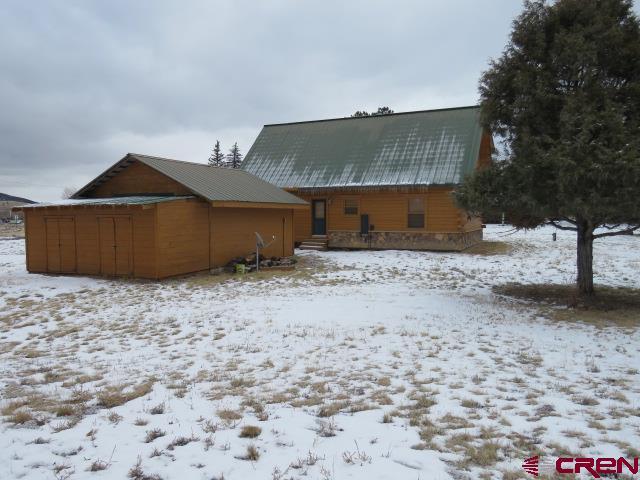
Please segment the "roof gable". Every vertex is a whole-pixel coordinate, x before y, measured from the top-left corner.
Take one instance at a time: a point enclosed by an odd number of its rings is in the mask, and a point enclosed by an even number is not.
[[[271,125],[264,127],[243,162],[242,169],[282,188],[308,188],[384,186],[437,185],[459,184],[476,167],[483,130],[479,121],[479,107],[460,108],[412,112],[387,115]]]
[[[209,201],[296,204],[306,204],[303,200],[249,173],[240,170],[209,166],[209,165],[130,153],[74,194],[73,198],[82,198],[124,170],[137,161],[151,168],[183,186],[190,192]]]

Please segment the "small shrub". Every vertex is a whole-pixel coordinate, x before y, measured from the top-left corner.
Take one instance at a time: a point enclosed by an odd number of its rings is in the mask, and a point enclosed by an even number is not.
[[[262,429],[260,427],[249,425],[244,425],[239,433],[239,437],[244,438],[254,438],[258,437],[261,433]]]
[[[348,406],[348,402],[336,402],[328,404],[322,406],[318,409],[317,416],[322,418],[331,417],[337,414],[344,408]]]
[[[576,396],[572,398],[574,402],[584,406],[594,406],[599,404],[599,401],[593,397],[585,396]]]
[[[42,437],[37,437],[37,438],[30,442],[27,443],[30,444],[34,444],[38,445],[42,444],[46,444],[50,443],[50,439],[46,439]]]
[[[393,416],[391,415],[392,414],[388,412],[383,414],[382,423],[392,423],[393,421]]]
[[[338,430],[335,420],[331,419],[327,421],[319,420],[317,422],[318,426],[316,430],[317,434],[322,437],[335,437]]]
[[[243,460],[252,461],[257,461],[260,457],[260,453],[258,449],[255,445],[252,444],[247,446],[245,454],[241,456],[237,457],[238,458]]]
[[[121,414],[120,416],[117,412],[113,412],[113,411],[108,414],[107,418],[110,422],[114,424],[118,424],[123,418]]]
[[[165,410],[165,406],[164,402],[161,403],[151,408],[149,411],[150,414],[155,415],[163,414]]]
[[[493,441],[486,441],[478,447],[467,445],[465,448],[465,456],[463,463],[467,465],[471,465],[483,467],[487,467],[498,462],[499,458],[499,445]]]
[[[162,437],[166,435],[166,434],[167,433],[159,428],[154,428],[156,429],[149,430],[146,432],[145,443],[150,443],[154,441],[156,439]]]
[[[57,417],[63,417],[72,416],[75,414],[75,410],[73,406],[69,405],[60,405],[60,406],[56,408],[55,413]]]
[[[174,450],[175,447],[180,446],[184,446],[192,442],[197,441],[200,439],[198,438],[193,435],[190,437],[185,437],[183,436],[175,438],[167,447],[168,450]]]
[[[92,462],[87,471],[94,472],[105,470],[110,466],[107,462],[100,460],[94,460],[96,461]]]
[[[163,480],[160,476],[156,474],[149,475],[145,473],[142,469],[142,464],[141,457],[138,457],[137,463],[130,469],[127,476],[132,480]]]
[[[472,399],[463,399],[460,403],[462,407],[472,409],[477,409],[481,407],[482,405],[478,402]]]
[[[8,422],[18,425],[24,424],[34,419],[34,416],[29,412],[25,410],[16,410],[10,417],[9,415]]]

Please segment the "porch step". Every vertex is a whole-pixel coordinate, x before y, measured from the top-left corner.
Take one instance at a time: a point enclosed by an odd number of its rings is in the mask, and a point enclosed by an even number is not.
[[[328,240],[326,236],[313,236],[312,238],[304,240],[300,245],[298,249],[305,250],[326,251],[328,248]]]

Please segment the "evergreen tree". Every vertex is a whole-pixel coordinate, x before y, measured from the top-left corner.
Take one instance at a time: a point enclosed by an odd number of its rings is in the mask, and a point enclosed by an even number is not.
[[[480,81],[481,117],[484,124],[505,141],[506,159],[473,174],[457,192],[458,203],[470,212],[490,215],[505,212],[517,228],[532,228],[549,223],[560,229],[575,231],[577,236],[577,281],[579,293],[593,295],[593,240],[607,236],[626,234],[640,229],[640,25],[632,10],[632,0],[562,0],[549,4],[543,0],[526,1],[524,11],[515,21],[509,42],[500,58],[492,62]]]
[[[393,110],[386,106],[385,106],[377,108],[377,111],[371,114],[373,116],[385,115],[389,114],[393,114],[394,112]]]
[[[237,141],[230,150],[227,155],[226,162],[226,166],[230,168],[240,168],[242,161],[243,157],[238,146]]]
[[[391,114],[395,112],[388,107],[386,106],[382,106],[384,107],[379,107],[376,112],[369,113],[369,112],[363,110],[363,111],[358,110],[358,111],[351,115],[351,117],[364,117],[384,115]]]
[[[219,140],[216,140],[212,153],[207,161],[210,166],[225,166],[225,156],[222,152]]]

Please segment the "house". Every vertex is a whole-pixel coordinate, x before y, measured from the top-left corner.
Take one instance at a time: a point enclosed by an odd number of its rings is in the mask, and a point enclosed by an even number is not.
[[[482,240],[482,226],[480,218],[473,218],[456,206],[452,192],[475,168],[491,163],[492,135],[480,125],[479,106],[410,112],[368,117],[356,117],[265,125],[246,157],[241,168],[308,201],[311,209],[294,212],[295,242],[311,248],[325,247],[462,250]]]
[[[260,252],[267,256],[288,256],[293,254],[293,211],[301,208],[308,210],[306,202],[244,171],[136,154],[128,154],[77,192],[72,199],[50,204],[38,204],[20,207],[25,213],[26,257],[28,271],[98,275],[119,275],[157,279],[224,266],[233,257],[250,255],[255,249],[257,231],[270,245]]]
[[[0,193],[0,222],[5,221],[13,220],[17,217],[22,219],[22,215],[19,211],[12,214],[12,209],[27,204],[32,204],[36,202],[25,198],[13,196],[8,194]]]

